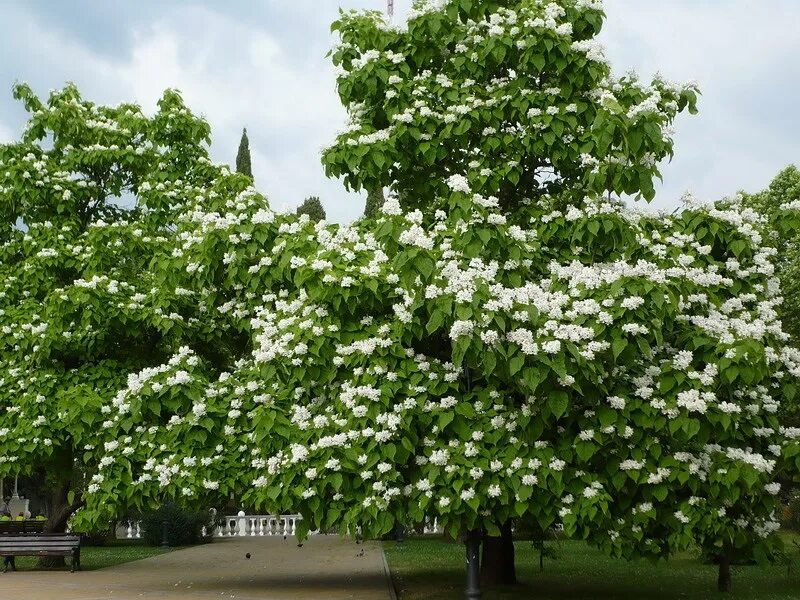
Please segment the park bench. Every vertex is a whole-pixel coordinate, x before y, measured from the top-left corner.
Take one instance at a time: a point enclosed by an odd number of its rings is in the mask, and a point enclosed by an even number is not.
[[[5,533],[0,535],[0,556],[11,558],[5,565],[6,572],[9,565],[15,570],[14,556],[71,556],[71,571],[80,570],[80,536],[72,534],[54,533]]]
[[[33,533],[41,533],[43,532],[46,521],[42,520],[27,520],[0,521],[0,534],[6,534],[10,533],[14,534]]]

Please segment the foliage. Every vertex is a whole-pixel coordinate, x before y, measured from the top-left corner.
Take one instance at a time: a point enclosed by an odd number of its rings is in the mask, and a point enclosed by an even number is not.
[[[249,139],[245,128],[242,133],[236,159],[236,172],[247,176],[252,179],[253,177],[252,170],[251,157],[249,143]]]
[[[630,75],[614,78],[596,39],[604,20],[599,0],[562,1],[557,3],[484,0],[448,0],[439,2],[417,1],[406,29],[389,27],[378,12],[346,12],[332,27],[340,33],[341,43],[333,52],[333,62],[339,69],[337,88],[343,104],[350,109],[350,124],[323,156],[327,172],[356,189],[390,185],[406,198],[407,209],[424,209],[431,198],[447,193],[446,178],[469,171],[479,175],[482,194],[496,195],[502,206],[512,206],[527,197],[564,192],[638,194],[650,200],[654,195],[653,178],[659,177],[658,162],[672,155],[671,123],[682,109],[695,110],[697,91],[693,85],[677,86],[659,78],[647,85]]]
[[[671,149],[667,126],[681,107],[694,105],[694,89],[656,81],[648,88],[629,77],[609,81],[596,51],[586,54],[588,32],[597,32],[602,14],[588,2],[564,2],[565,9],[522,3],[498,7],[492,1],[419,12],[405,34],[381,28],[374,15],[349,14],[339,24],[346,44],[333,55],[338,62],[351,44],[365,56],[345,63],[345,79],[381,62],[384,35],[403,41],[401,61],[396,50],[387,60],[398,69],[396,76],[415,88],[397,97],[435,97],[443,129],[433,129],[441,147],[457,156],[463,138],[447,136],[447,115],[462,103],[465,82],[447,74],[453,88],[441,93],[441,73],[403,79],[403,69],[420,60],[417,48],[429,47],[428,31],[459,35],[457,44],[484,44],[473,31],[499,28],[497,36],[527,36],[544,49],[558,41],[563,58],[549,57],[581,84],[562,101],[550,93],[510,94],[542,102],[542,114],[592,115],[582,133],[597,137],[591,144],[582,140],[580,163],[593,167],[570,167],[562,148],[547,146],[569,176],[528,196],[529,186],[507,190],[503,182],[514,179],[507,159],[473,149],[463,171],[435,177],[438,162],[424,174],[425,184],[403,183],[404,171],[414,171],[415,153],[342,142],[325,159],[331,166],[341,156],[350,182],[366,181],[371,167],[360,160],[384,151],[383,164],[399,164],[398,184],[410,209],[424,199],[424,210],[406,210],[394,197],[383,206],[378,220],[344,227],[298,222],[271,212],[261,195],[243,194],[235,201],[220,199],[191,207],[192,218],[177,222],[180,245],[161,266],[174,284],[208,296],[221,313],[238,315],[232,326],[251,335],[252,351],[218,381],[191,367],[188,350],[155,376],[160,386],[130,385],[111,409],[110,443],[134,425],[140,406],[156,401],[180,371],[196,399],[192,407],[176,410],[168,427],[148,426],[130,444],[146,451],[116,457],[105,473],[110,482],[133,472],[135,486],[119,485],[90,501],[99,511],[110,497],[154,497],[167,489],[191,497],[213,488],[221,492],[251,486],[245,501],[271,510],[300,510],[304,527],[362,529],[368,536],[389,532],[397,518],[405,523],[436,516],[451,534],[479,527],[495,532],[499,523],[516,517],[536,520],[543,529],[560,520],[569,534],[591,541],[615,556],[666,556],[698,542],[714,553],[748,547],[765,560],[776,542],[774,512],[780,459],[797,460],[797,430],[783,429],[775,413],[782,393],[791,394],[799,354],[787,347],[775,311],[778,288],[772,278],[774,250],[761,245],[759,215],[734,203],[688,206],[674,217],[641,214],[625,209],[619,201],[572,194],[578,183],[589,191],[649,193],[656,164],[642,165],[640,148],[626,142],[640,126],[653,134],[642,144],[659,159]],[[481,111],[476,125],[461,118],[480,143],[493,139],[523,165],[524,153],[500,133],[508,117],[503,111]],[[539,90],[537,72],[518,68],[520,54],[510,51],[505,66],[519,89]],[[208,432],[207,451],[181,442]],[[606,122],[621,128],[620,137],[605,144]],[[494,52],[471,62],[498,64]],[[611,107],[609,93],[623,99],[622,110]],[[486,74],[476,90],[492,90]],[[513,118],[523,120],[529,110],[514,109]],[[546,137],[554,119],[534,137]]]
[[[772,245],[778,249],[777,274],[781,281],[784,301],[780,309],[781,318],[785,329],[796,340],[800,339],[800,249],[796,228],[792,227],[792,220],[787,218],[787,211],[793,211],[800,206],[800,170],[795,166],[789,166],[781,171],[764,191],[753,194],[742,194],[744,204],[758,211],[766,216],[767,222],[764,234]]]
[[[145,116],[137,105],[100,106],[82,99],[74,85],[51,93],[45,104],[24,84],[13,91],[32,115],[20,142],[0,146],[0,274],[0,449],[0,476],[45,470],[54,489],[72,483],[77,493],[86,483],[98,488],[103,479],[96,474],[107,449],[95,447],[94,438],[106,419],[100,407],[111,400],[132,373],[163,362],[180,343],[183,328],[192,326],[194,346],[203,353],[203,321],[183,318],[181,305],[197,305],[180,290],[159,287],[160,276],[149,268],[160,252],[171,252],[171,229],[176,211],[185,198],[217,193],[210,184],[221,169],[211,164],[207,156],[208,124],[188,113],[178,93],[167,90],[152,117]],[[213,346],[225,349],[225,331],[220,330]],[[232,175],[235,185],[247,186],[247,179]],[[79,506],[80,492],[69,501]]]
[[[174,497],[183,505],[249,488],[243,502],[273,511],[296,510],[303,514],[302,528],[357,530],[376,537],[401,523],[436,517],[451,536],[480,527],[491,533],[512,517],[536,522],[543,530],[560,521],[567,533],[618,557],[663,557],[697,544],[713,555],[745,549],[763,562],[774,555],[779,473],[797,473],[800,430],[784,427],[778,417],[781,400],[793,397],[800,353],[788,347],[775,310],[780,301],[774,270],[775,249],[762,243],[763,217],[738,203],[690,204],[672,217],[627,210],[615,193],[651,195],[659,161],[672,153],[670,126],[678,111],[694,108],[696,89],[656,80],[646,87],[630,75],[614,80],[593,41],[604,18],[596,0],[567,0],[557,3],[452,0],[417,4],[406,31],[388,28],[375,13],[345,13],[336,26],[344,41],[332,56],[343,71],[338,87],[354,118],[350,128],[325,155],[326,168],[357,188],[388,184],[401,195],[388,198],[378,217],[343,227],[275,213],[245,178],[196,160],[188,165],[208,178],[161,207],[170,232],[145,273],[159,303],[147,322],[170,316],[170,358],[128,376],[115,395],[101,397],[102,427],[94,428],[86,460],[96,471],[81,520],[100,522],[128,506],[149,505]]]
[[[297,216],[307,215],[312,222],[324,221],[326,218],[326,212],[319,198],[320,197],[313,196],[308,198],[297,208],[296,212]]]
[[[169,502],[164,504],[155,510],[144,513],[141,519],[142,537],[146,544],[153,546],[161,545],[164,538],[163,523],[167,522],[167,539],[169,546],[182,546],[195,544],[201,541],[202,527],[211,527],[210,514],[207,510],[200,512],[182,507],[174,503]]]

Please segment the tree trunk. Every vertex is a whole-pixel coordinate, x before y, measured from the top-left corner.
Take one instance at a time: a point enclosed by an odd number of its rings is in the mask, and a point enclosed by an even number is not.
[[[483,549],[481,565],[481,580],[484,585],[509,584],[517,584],[515,565],[515,553],[512,534],[512,524],[510,520],[501,525],[501,537],[492,537],[484,534],[483,541]]]
[[[73,470],[73,462],[71,449],[67,449],[59,453],[57,463],[53,465],[48,478],[51,483],[51,495],[50,499],[51,511],[43,528],[44,533],[65,533],[69,518],[84,504],[78,493],[71,505],[68,501],[70,490],[72,486]],[[51,556],[39,557],[38,566],[42,568],[57,568],[66,566],[65,557]]]
[[[730,566],[730,556],[726,553],[719,557],[718,588],[719,592],[730,592],[732,588],[732,584]]]
[[[68,508],[67,497],[69,489],[67,485],[60,485],[52,490],[50,499],[52,511],[44,526],[44,533],[64,533],[70,515],[67,511]],[[43,568],[53,568],[66,567],[65,557],[61,556],[45,556],[39,558],[38,567]]]

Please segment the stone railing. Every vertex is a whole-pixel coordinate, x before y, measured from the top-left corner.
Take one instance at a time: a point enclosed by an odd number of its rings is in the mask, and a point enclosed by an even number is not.
[[[141,525],[139,521],[124,521],[118,523],[115,532],[117,539],[141,539]]]
[[[241,510],[239,514],[226,516],[218,522],[212,533],[213,537],[277,536],[294,536],[297,529],[297,523],[302,519],[302,515],[247,515]],[[116,539],[141,539],[142,534],[140,521],[122,521],[116,526]],[[202,533],[204,537],[209,534],[204,526]]]
[[[215,537],[250,536],[295,536],[298,522],[302,520],[302,515],[248,515],[241,512],[235,516],[226,516],[221,525],[217,526],[214,533]]]
[[[248,515],[241,511],[236,515],[230,515],[218,520],[211,536],[220,538],[231,537],[294,536],[297,530],[298,523],[302,520],[302,516],[298,514],[282,515]],[[140,521],[122,521],[117,525],[116,534],[117,539],[141,539],[142,535]],[[436,518],[426,520],[421,528],[406,529],[405,535],[415,535],[415,530],[427,535],[443,533]],[[204,537],[209,534],[204,526],[202,533]],[[313,530],[310,535],[317,534]]]

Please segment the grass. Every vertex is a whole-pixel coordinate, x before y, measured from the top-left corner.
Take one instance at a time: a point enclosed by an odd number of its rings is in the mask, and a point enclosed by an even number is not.
[[[680,555],[667,562],[653,563],[646,561],[627,562],[610,558],[581,542],[566,541],[561,543],[559,559],[545,559],[544,571],[539,572],[538,555],[529,542],[516,542],[518,585],[484,589],[483,600],[676,600],[705,600],[716,597],[739,600],[800,600],[800,568],[788,573],[786,566],[760,567],[756,566],[732,567],[733,593],[721,596],[716,590],[717,567],[701,563],[694,555]],[[462,545],[445,542],[437,538],[413,538],[400,547],[394,542],[385,542],[384,546],[399,600],[447,600],[463,598],[464,576],[464,549]]]
[[[159,547],[146,546],[140,541],[117,540],[102,546],[81,546],[81,570],[90,571],[118,565],[166,553],[179,548],[163,549]],[[18,571],[24,571],[39,570],[36,557],[16,557],[16,566]],[[67,557],[66,562],[68,566],[71,559]]]

